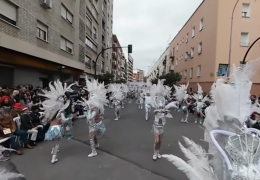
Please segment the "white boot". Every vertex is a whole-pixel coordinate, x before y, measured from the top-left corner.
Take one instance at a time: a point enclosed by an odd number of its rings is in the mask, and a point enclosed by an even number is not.
[[[148,113],[146,113],[146,118],[145,116],[147,122],[148,118]]]
[[[197,123],[197,119],[195,119],[195,123]]]
[[[91,154],[88,155],[89,158],[97,156],[97,152],[93,150],[92,150]]]
[[[97,144],[95,144],[96,149],[97,148],[100,147],[99,143]]]
[[[51,163],[54,164],[54,163],[58,162],[57,156],[56,155],[52,155],[52,158]]]
[[[157,151],[155,150],[154,149],[154,153],[152,157],[155,162],[157,159]]]
[[[181,122],[185,122],[185,121],[182,117]]]
[[[161,157],[161,156],[158,149],[157,152],[157,158],[160,159]]]

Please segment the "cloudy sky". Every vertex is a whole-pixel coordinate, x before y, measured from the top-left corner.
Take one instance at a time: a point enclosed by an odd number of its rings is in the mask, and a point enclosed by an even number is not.
[[[161,53],[166,49],[167,45],[174,37],[182,27],[198,6],[203,0],[114,0],[114,15],[113,33],[117,35],[117,36],[122,47],[132,43],[133,47],[134,68],[144,69],[147,74],[148,67],[153,65],[154,61],[158,59]],[[126,56],[128,51],[125,51]]]

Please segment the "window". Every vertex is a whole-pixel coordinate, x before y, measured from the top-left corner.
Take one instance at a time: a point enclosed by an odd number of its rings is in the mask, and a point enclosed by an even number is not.
[[[61,49],[68,52],[72,54],[73,52],[73,43],[68,40],[65,38],[61,36],[60,47]]]
[[[186,80],[187,76],[187,70],[185,70],[184,73],[184,77]]]
[[[193,68],[191,68],[190,71],[190,79],[194,78],[193,77]]]
[[[89,67],[91,66],[91,58],[89,56],[85,55],[85,65]]]
[[[97,45],[96,45],[87,37],[86,36],[85,43],[88,47],[89,47],[95,52],[97,52]]]
[[[188,43],[188,38],[189,34],[187,32],[186,37],[186,43]]]
[[[200,77],[201,75],[201,65],[199,65],[197,71],[197,76]]]
[[[188,58],[188,52],[186,52],[185,55],[185,60],[189,59]]]
[[[203,28],[203,17],[200,21],[199,27],[201,28],[199,30],[201,31]]]
[[[92,14],[95,19],[98,20],[98,15],[94,6],[92,6]]]
[[[192,39],[195,35],[195,25],[192,29]]]
[[[39,21],[37,21],[37,32],[36,36],[41,39],[45,41],[47,41],[47,39],[48,27],[44,24]]]
[[[88,17],[86,17],[86,26],[90,31],[92,28],[92,22],[90,18]]]
[[[247,32],[242,32],[241,35],[241,39],[240,46],[242,46],[247,47],[249,44],[249,33]]]
[[[243,4],[242,13],[242,17],[246,18],[250,17],[250,4],[246,3]]]
[[[17,25],[17,6],[9,1],[7,0],[1,0],[0,3],[0,19],[1,19],[11,24],[16,25]]]
[[[202,52],[202,42],[200,42],[198,46],[198,54],[201,54]]]
[[[193,58],[194,56],[194,48],[192,46],[190,53],[190,57]]]
[[[72,13],[70,13],[66,7],[62,4],[61,7],[61,16],[68,22],[72,25],[73,21],[73,17]]]
[[[97,36],[97,31],[95,27],[93,25],[93,34],[95,39],[95,36]]]

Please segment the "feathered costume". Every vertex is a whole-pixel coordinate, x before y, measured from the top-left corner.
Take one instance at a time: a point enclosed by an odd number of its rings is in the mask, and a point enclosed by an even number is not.
[[[152,126],[152,132],[154,133],[155,137],[154,149],[153,160],[157,160],[157,158],[161,158],[161,156],[159,152],[160,150],[162,138],[162,136],[164,132],[164,127],[166,123],[166,117],[168,118],[172,118],[172,116],[169,112],[169,110],[172,106],[173,107],[177,108],[176,103],[177,102],[168,103],[170,104],[166,105],[166,101],[163,93],[165,92],[165,87],[163,84],[164,80],[158,80],[158,84],[156,85],[155,83],[151,88],[151,94],[153,98],[154,102],[153,104],[155,109],[154,111],[155,117],[154,123]]]
[[[112,93],[111,98],[113,100],[113,104],[115,108],[115,113],[116,117],[115,120],[119,120],[120,116],[120,113],[122,105],[122,101],[124,97],[124,92],[122,86],[122,84],[109,84],[108,87],[108,92],[111,92]]]
[[[86,113],[87,120],[88,124],[89,134],[90,140],[90,144],[92,152],[88,155],[88,157],[92,157],[97,156],[97,155],[96,147],[100,147],[97,140],[97,136],[99,135],[103,135],[105,133],[106,129],[104,123],[103,125],[101,114],[104,114],[104,109],[105,111],[104,105],[106,105],[110,102],[107,99],[106,95],[107,91],[105,88],[104,83],[98,83],[98,81],[94,80],[91,83],[86,77],[86,83],[89,93],[89,99],[87,100],[83,98],[82,99],[82,105],[88,109]]]
[[[189,104],[187,101],[189,97],[189,95],[187,93],[187,89],[189,85],[189,81],[187,84],[188,85],[180,85],[178,86],[174,85],[175,91],[174,96],[176,97],[178,104],[182,105],[181,106],[180,110],[183,112],[183,116],[181,120],[181,122],[185,122],[188,123],[188,118],[189,112],[188,114],[188,109],[187,105]]]
[[[149,116],[149,113],[151,109],[151,107],[154,107],[154,103],[152,98],[151,95],[150,91],[151,91],[152,84],[149,80],[147,83],[147,86],[145,90],[145,113],[146,111],[145,115],[145,119],[148,120]]]
[[[260,154],[260,138],[259,140],[260,131],[252,128],[247,128],[243,125],[250,115],[252,111],[251,107],[250,92],[252,84],[250,80],[255,68],[259,67],[260,60],[250,62],[245,65],[238,67],[234,67],[233,71],[227,83],[223,80],[219,79],[216,83],[212,94],[214,97],[215,104],[206,109],[206,116],[204,124],[206,128],[205,139],[209,144],[209,152],[207,153],[198,145],[187,138],[184,138],[188,148],[184,148],[180,143],[181,150],[189,161],[187,163],[178,157],[171,155],[162,155],[174,164],[177,168],[185,173],[189,179],[194,180],[259,180],[260,178],[259,164]],[[213,156],[209,159],[208,154]]]
[[[129,89],[127,85],[125,84],[121,84],[121,88],[123,93],[123,97],[121,98],[123,98],[122,103],[122,108],[124,108],[124,105],[127,101],[127,95],[129,91]]]
[[[53,85],[49,82],[49,87],[50,91],[43,91],[43,93],[45,93],[40,95],[47,98],[42,104],[45,116],[45,121],[50,122],[50,126],[45,136],[45,140],[51,141],[55,142],[51,152],[52,156],[52,158],[51,163],[55,163],[58,161],[57,156],[57,154],[59,150],[59,142],[62,136],[62,131],[64,131],[61,127],[63,123],[66,123],[69,119],[70,118],[65,118],[64,111],[69,105],[70,104],[70,100],[66,98],[65,93],[68,92],[72,91],[71,89],[72,83],[71,85],[67,87],[66,83],[63,88],[62,83],[58,80],[54,81]]]
[[[207,95],[204,97],[203,98],[203,93],[202,88],[199,83],[197,83],[198,87],[198,89],[197,93],[192,96],[193,98],[194,100],[195,98],[196,104],[195,102],[197,115],[197,116],[201,117],[200,118],[199,122],[201,125],[204,118],[203,108],[206,106],[205,102],[208,101],[209,101],[209,99]],[[196,118],[195,121],[196,124],[198,122],[198,118]]]
[[[139,109],[143,109],[144,100],[145,96],[145,87],[141,87],[139,88],[138,97],[138,107]]]

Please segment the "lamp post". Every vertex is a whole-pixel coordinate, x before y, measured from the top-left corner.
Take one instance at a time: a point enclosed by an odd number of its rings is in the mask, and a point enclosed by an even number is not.
[[[244,56],[243,60],[241,64],[246,64],[246,58],[249,52],[255,43],[259,40],[260,40],[260,37],[258,37],[250,46],[247,50]]]
[[[239,1],[240,0],[237,0],[233,9],[231,19],[230,35],[229,48],[229,52],[228,63],[228,67],[227,76],[229,76],[230,72],[231,57],[232,41],[233,24],[234,14],[236,8]]]
[[[110,47],[102,49],[102,50],[97,56],[95,62],[95,79],[97,79],[97,62],[100,55],[105,51],[109,49],[116,48],[116,49],[121,48],[128,48],[128,53],[132,53],[132,45],[128,45],[127,47]]]

